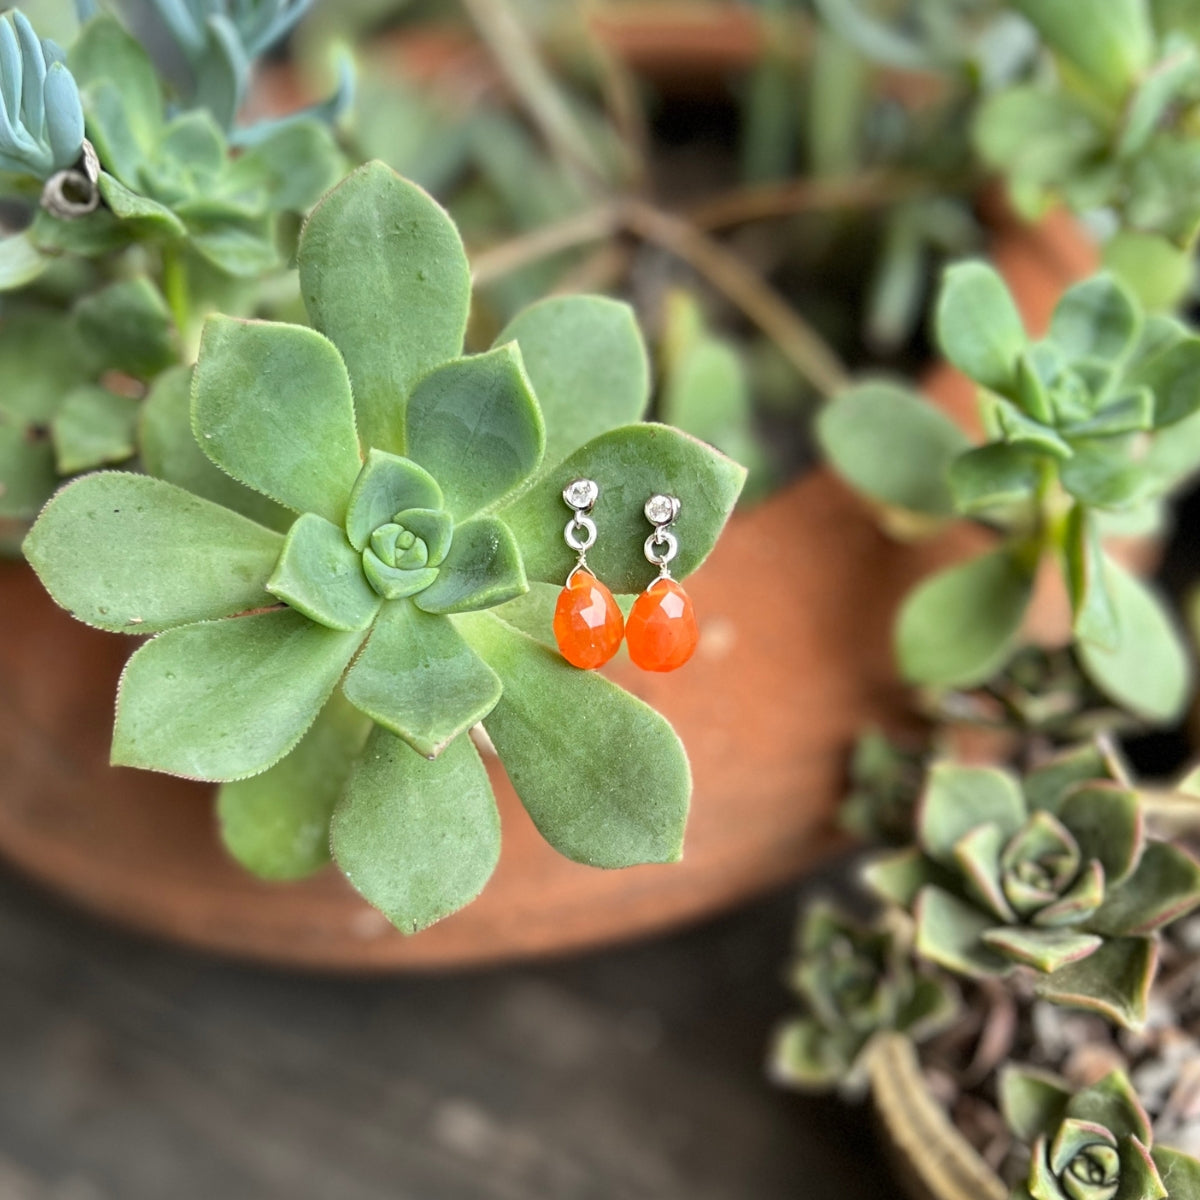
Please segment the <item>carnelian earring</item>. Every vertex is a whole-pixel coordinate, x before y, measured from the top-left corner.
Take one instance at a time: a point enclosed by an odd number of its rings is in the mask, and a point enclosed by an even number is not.
[[[692,601],[680,584],[671,577],[669,565],[678,553],[678,538],[669,529],[677,518],[681,507],[679,498],[657,493],[647,501],[644,510],[646,518],[655,528],[645,541],[644,550],[647,560],[659,569],[659,574],[635,600],[626,625],[626,639],[631,659],[639,667],[647,671],[666,672],[679,668],[691,658],[697,646],[699,634]]]
[[[590,514],[599,494],[598,484],[591,479],[575,479],[563,490],[563,500],[574,511],[564,530],[566,545],[578,555],[576,564],[569,574],[556,604],[553,625],[556,640],[563,658],[575,667],[588,670],[598,668],[610,660],[618,650],[623,636],[623,616],[611,592],[587,568],[586,553],[597,540],[597,528]]]

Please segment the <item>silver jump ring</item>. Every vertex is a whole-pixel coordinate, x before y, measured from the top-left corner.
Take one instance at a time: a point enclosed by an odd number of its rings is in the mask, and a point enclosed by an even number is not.
[[[597,536],[597,528],[595,522],[588,516],[577,512],[567,523],[564,530],[564,538],[568,547],[577,553],[583,554],[595,543]],[[577,532],[581,529],[585,531],[585,537],[580,539]]]
[[[678,539],[674,534],[664,529],[657,529],[648,536],[644,544],[645,557],[653,565],[661,568],[673,561],[678,552]],[[666,550],[660,553],[656,548],[660,546],[665,546]]]

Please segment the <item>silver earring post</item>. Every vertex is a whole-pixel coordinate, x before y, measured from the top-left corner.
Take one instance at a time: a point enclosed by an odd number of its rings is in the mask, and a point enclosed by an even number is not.
[[[566,580],[567,585],[578,571],[587,569],[586,553],[595,543],[597,536],[597,527],[589,514],[598,498],[599,488],[595,481],[581,477],[569,483],[563,490],[563,500],[574,512],[564,528],[564,539],[569,549],[576,553],[577,560]]]
[[[678,554],[678,538],[669,529],[679,515],[681,503],[677,497],[665,494],[655,494],[645,503],[644,512],[647,519],[655,527],[644,543],[644,553],[648,561],[659,569],[658,579],[672,579],[669,566]]]

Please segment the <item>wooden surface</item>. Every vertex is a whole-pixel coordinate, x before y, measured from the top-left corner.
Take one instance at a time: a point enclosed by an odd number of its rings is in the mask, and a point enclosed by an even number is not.
[[[244,958],[348,969],[386,969],[522,957],[643,935],[707,915],[794,878],[838,843],[829,818],[842,788],[847,752],[864,723],[901,719],[907,701],[890,665],[889,628],[895,605],[914,580],[954,547],[906,547],[886,539],[859,501],[825,472],[816,472],[734,522],[707,564],[687,581],[702,629],[696,658],[676,674],[654,676],[617,661],[611,674],[670,719],[688,748],[696,784],[682,863],[609,873],[568,862],[541,840],[494,760],[491,765],[502,817],[503,848],[499,867],[478,902],[413,938],[401,937],[332,870],[300,885],[268,885],[252,879],[227,858],[218,843],[209,789],[171,777],[107,766],[116,679],[132,639],[90,630],[54,607],[24,565],[0,564],[0,610],[15,617],[0,654],[0,854],[78,903],[160,935]]]
[[[688,934],[583,959],[469,974],[365,980],[306,977],[224,965],[107,929],[4,873],[0,873],[0,1196],[5,1200],[777,1200],[891,1200],[860,1119],[829,1100],[810,1101],[777,1091],[764,1080],[761,1065],[769,1030],[789,1005],[779,981],[791,931],[793,897],[780,897]]]

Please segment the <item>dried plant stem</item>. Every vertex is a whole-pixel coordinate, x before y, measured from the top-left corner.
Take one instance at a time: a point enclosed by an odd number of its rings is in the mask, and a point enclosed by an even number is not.
[[[601,240],[625,231],[670,253],[693,268],[762,330],[799,372],[822,396],[830,396],[845,387],[849,378],[846,369],[829,345],[789,304],[744,261],[683,218],[666,212],[642,200],[627,196],[505,243],[475,258],[474,283],[481,287],[508,273],[566,249]]]

